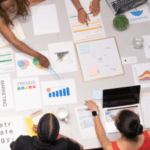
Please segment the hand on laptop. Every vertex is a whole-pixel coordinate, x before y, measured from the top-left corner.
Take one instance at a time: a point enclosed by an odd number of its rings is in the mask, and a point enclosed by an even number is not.
[[[92,13],[93,13],[93,16],[95,16],[99,14],[100,10],[100,2],[99,4],[100,0],[93,0],[92,4],[92,8],[91,5],[89,8],[91,12]],[[93,12],[94,11],[94,14]]]
[[[82,23],[83,25],[85,22],[88,27],[88,21],[90,21],[90,19],[87,13],[86,13],[84,9],[80,9],[82,10],[79,10],[78,15],[78,21]]]
[[[85,101],[85,105],[86,105],[89,107],[85,110],[97,111],[98,113],[98,107],[94,101],[90,100],[89,101]]]

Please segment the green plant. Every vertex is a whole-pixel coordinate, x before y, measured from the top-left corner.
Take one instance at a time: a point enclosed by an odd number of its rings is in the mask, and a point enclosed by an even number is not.
[[[124,30],[129,26],[129,22],[125,15],[118,15],[114,18],[113,23],[114,27],[118,30]]]

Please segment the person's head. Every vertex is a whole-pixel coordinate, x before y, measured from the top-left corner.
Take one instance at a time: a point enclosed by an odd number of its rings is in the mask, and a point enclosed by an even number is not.
[[[59,125],[58,119],[52,114],[47,113],[47,114],[44,115],[40,120],[38,124],[37,130],[38,140],[43,143],[50,143],[55,142],[56,139],[59,133],[60,126]]]
[[[12,24],[12,22],[9,18],[8,14],[10,13],[14,13],[17,9],[17,14],[21,16],[26,17],[28,15],[28,11],[29,5],[30,4],[28,0],[0,0],[0,18],[1,16],[4,21],[6,25]]]
[[[115,124],[117,128],[125,137],[129,139],[133,139],[137,137],[139,135],[143,133],[143,127],[140,123],[140,119],[139,119],[138,115],[133,112],[129,110],[123,110],[119,112],[118,113],[115,118]]]

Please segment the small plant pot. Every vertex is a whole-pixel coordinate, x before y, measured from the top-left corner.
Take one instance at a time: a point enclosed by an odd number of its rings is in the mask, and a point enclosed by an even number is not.
[[[127,19],[125,15],[118,15],[114,18],[113,22],[113,26],[114,26],[116,30],[121,31],[122,31],[128,28],[129,24],[129,20]]]

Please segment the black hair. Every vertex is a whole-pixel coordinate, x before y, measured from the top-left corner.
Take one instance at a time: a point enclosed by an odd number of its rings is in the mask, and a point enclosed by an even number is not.
[[[53,114],[48,113],[44,115],[40,120],[38,124],[37,132],[38,136],[38,140],[43,143],[50,143],[55,142],[56,139],[59,133],[59,130],[60,128],[58,120]]]
[[[140,123],[140,119],[139,119],[138,115],[133,112],[129,110],[122,110],[119,114],[119,115],[116,119],[116,124],[117,128],[120,132],[124,134],[124,136],[128,138],[129,139],[133,139],[139,135],[143,133],[143,127]]]

